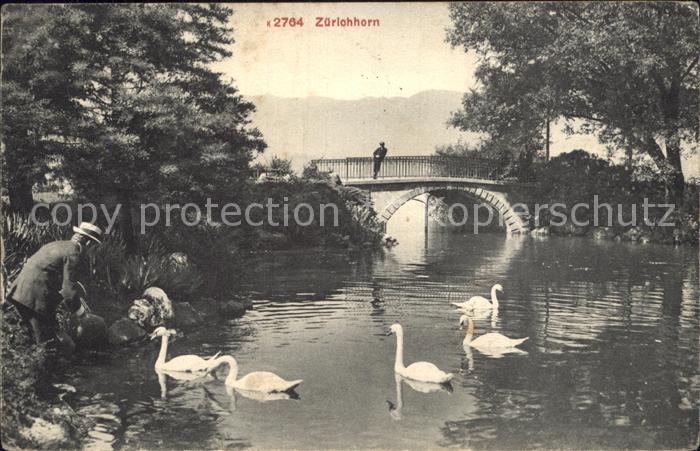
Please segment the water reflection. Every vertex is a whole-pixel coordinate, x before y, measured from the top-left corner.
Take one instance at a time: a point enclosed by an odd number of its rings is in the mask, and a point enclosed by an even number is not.
[[[212,376],[208,374],[181,372],[172,372],[164,370],[155,370],[157,375],[161,391],[161,399],[167,400],[168,396],[168,390],[167,379],[170,378],[174,380],[188,382],[188,383],[180,385],[186,390],[201,384],[208,380],[213,380]],[[192,383],[196,381],[198,383]]]
[[[381,256],[292,252],[262,256],[244,278],[244,288],[253,291],[254,308],[241,319],[210,324],[176,341],[177,353],[222,351],[248,362],[262,362],[277,374],[303,374],[307,390],[299,402],[262,402],[239,393],[228,394],[222,381],[166,381],[170,388],[165,402],[152,367],[157,349],[131,348],[105,362],[91,362],[66,377],[83,395],[77,407],[105,417],[96,433],[112,446],[138,448],[219,448],[249,446],[257,448],[433,448],[437,446],[483,448],[685,448],[694,444],[698,421],[700,311],[697,249],[551,238],[546,240],[508,239],[501,235],[462,236],[429,234],[426,247],[423,235],[397,236],[401,244]],[[459,315],[451,304],[488,291],[495,282],[505,287],[498,315],[475,318],[477,333],[494,331],[510,337],[529,337],[524,355],[504,355],[500,359],[462,346],[464,332],[457,329]],[[404,344],[411,361],[427,360],[455,376],[451,395],[423,391],[393,377],[394,340],[378,334],[397,321],[410,330],[410,341]],[[391,407],[387,416],[386,398],[392,392]]]
[[[449,382],[442,384],[416,381],[402,376],[397,373],[394,374],[396,394],[396,402],[395,404],[390,401],[387,401],[390,415],[393,419],[398,421],[402,419],[402,410],[404,406],[403,399],[403,384],[404,382],[415,391],[426,394],[440,392],[453,393],[453,387]]]
[[[234,398],[234,404],[236,394],[237,394],[246,398],[261,402],[277,401],[282,400],[297,400],[301,399],[298,393],[294,391],[282,392],[265,392],[236,389],[227,386],[226,389],[228,395]]]

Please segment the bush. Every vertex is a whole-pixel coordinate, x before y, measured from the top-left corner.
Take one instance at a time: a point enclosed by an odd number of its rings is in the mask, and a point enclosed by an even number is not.
[[[606,202],[613,207],[612,217],[608,218],[606,208],[601,207],[598,212],[598,226],[607,226],[611,221],[617,234],[622,233],[631,227],[619,225],[617,205],[622,205],[625,223],[630,221],[632,205],[636,205],[637,226],[655,242],[675,242],[698,243],[697,221],[698,213],[698,185],[687,184],[683,204],[676,206],[673,216],[665,220],[676,223],[676,227],[656,227],[643,225],[643,211],[642,206],[646,197],[649,203],[658,204],[666,203],[664,185],[660,180],[654,178],[649,171],[640,171],[636,168],[631,170],[621,165],[613,164],[583,150],[576,150],[557,156],[539,168],[538,181],[533,198],[540,204],[563,203],[569,219],[571,208],[578,203],[588,204],[591,208],[576,210],[577,220],[594,224],[594,199],[597,195],[598,206]],[[665,208],[649,208],[649,217],[650,221],[659,221],[665,213]],[[548,212],[543,211],[539,220],[539,225],[549,224]]]
[[[313,163],[308,163],[310,164],[305,165],[302,171],[302,180],[309,181],[316,181],[331,182],[332,178],[331,173],[327,172],[320,171],[317,165]]]
[[[288,236],[288,242],[301,246],[314,246],[334,242],[332,235],[347,236],[350,244],[361,244],[367,242],[378,245],[383,235],[383,230],[365,192],[356,188],[336,185],[331,182],[308,179],[267,182],[256,184],[251,196],[251,202],[266,203],[268,198],[279,205],[288,204],[288,213],[291,217],[297,205],[304,203],[313,207],[313,222],[306,226],[297,223],[293,217],[288,218],[288,225],[284,227],[284,212],[282,208],[273,209],[272,222],[279,223],[280,227],[270,225],[260,210],[254,220],[263,220],[264,231],[281,233]],[[337,209],[337,225],[334,221],[335,210],[329,206],[324,208],[324,225],[320,224],[321,214],[321,205],[334,205]],[[305,209],[300,211],[301,220],[305,222],[307,213]]]
[[[37,448],[40,444],[34,443],[20,432],[23,428],[31,427],[34,418],[41,418],[53,424],[60,424],[68,433],[66,447],[75,447],[80,436],[84,435],[87,423],[70,409],[53,409],[48,400],[41,397],[38,393],[46,393],[49,385],[48,375],[52,373],[47,367],[46,352],[44,348],[33,343],[27,330],[20,322],[19,316],[15,310],[4,308],[1,328],[0,345],[2,356],[2,405],[0,421],[2,425],[3,441],[7,447],[26,448]]]
[[[3,231],[4,257],[2,271],[3,281],[11,281],[17,276],[25,261],[43,245],[49,242],[61,239],[69,234],[69,228],[51,224],[39,226],[31,222],[29,217],[14,213],[4,214]]]
[[[250,252],[254,243],[253,230],[245,226],[231,227],[218,223],[209,224],[205,223],[192,227],[176,223],[169,227],[163,227],[155,232],[158,237],[169,249],[186,254],[191,261],[193,265],[188,271],[168,272],[163,288],[168,292],[165,286],[169,286],[171,290],[192,293],[196,290],[201,290],[203,294],[210,296],[232,287],[239,281],[238,277],[242,275],[245,264],[244,259]]]

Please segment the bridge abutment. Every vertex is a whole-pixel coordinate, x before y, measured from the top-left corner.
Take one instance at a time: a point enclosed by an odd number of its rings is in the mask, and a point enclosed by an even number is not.
[[[385,223],[407,202],[426,193],[431,194],[442,191],[459,191],[474,199],[490,206],[501,216],[503,225],[509,234],[527,233],[529,229],[526,220],[519,212],[515,210],[507,192],[493,190],[480,187],[469,186],[458,183],[428,183],[405,186],[398,184],[381,183],[363,187],[369,191],[373,206],[381,221]],[[354,187],[361,184],[353,183]]]

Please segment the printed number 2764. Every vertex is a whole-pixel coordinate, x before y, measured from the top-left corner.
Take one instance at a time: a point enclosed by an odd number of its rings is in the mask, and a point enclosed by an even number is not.
[[[297,18],[291,17],[277,17],[272,20],[273,27],[297,27],[295,26],[303,27],[304,23],[302,17]],[[270,21],[268,21],[268,28],[270,25]]]

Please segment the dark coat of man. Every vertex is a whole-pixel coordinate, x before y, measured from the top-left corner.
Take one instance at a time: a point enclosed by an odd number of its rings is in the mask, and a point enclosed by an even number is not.
[[[373,152],[373,163],[374,161],[373,170],[373,177],[376,178],[379,171],[381,167],[381,164],[386,156],[388,149],[385,147],[383,142],[381,142],[379,147]]]
[[[378,160],[382,161],[385,157],[387,153],[388,149],[382,144],[373,152],[373,154],[375,161]]]
[[[65,300],[69,309],[75,313],[81,306],[79,294],[80,292],[76,284],[77,268],[80,258],[81,249],[80,244],[70,240],[52,242],[45,245],[27,260],[20,273],[10,288],[7,298],[45,317],[53,317],[60,302]]]

